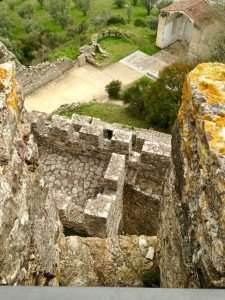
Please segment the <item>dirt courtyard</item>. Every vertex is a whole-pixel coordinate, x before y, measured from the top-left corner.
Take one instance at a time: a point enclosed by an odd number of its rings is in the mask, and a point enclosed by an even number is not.
[[[36,91],[25,98],[25,106],[28,111],[39,111],[48,113],[52,112],[62,105],[77,102],[83,103],[88,102],[94,99],[101,101],[107,97],[105,90],[105,86],[112,80],[120,80],[123,84],[125,86],[142,77],[144,75],[119,62],[103,69],[99,69],[88,64],[79,68],[75,67],[65,73],[57,79],[40,88]]]

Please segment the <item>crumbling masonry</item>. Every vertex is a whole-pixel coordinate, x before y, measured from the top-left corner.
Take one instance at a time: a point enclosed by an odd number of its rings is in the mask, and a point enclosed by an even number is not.
[[[28,115],[23,109],[23,100],[16,81],[15,66],[12,62],[0,65],[0,265],[0,285],[82,286],[143,286],[148,278],[148,285],[154,286],[160,268],[161,285],[165,287],[225,287],[225,209],[224,205],[225,183],[225,66],[221,64],[202,64],[189,74],[184,87],[182,104],[170,147],[170,136],[150,130],[133,130],[105,123],[97,119],[75,115],[70,119],[55,115],[48,115],[34,112]]]

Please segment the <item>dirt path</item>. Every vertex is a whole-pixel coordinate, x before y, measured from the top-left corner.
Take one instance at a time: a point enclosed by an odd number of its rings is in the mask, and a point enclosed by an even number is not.
[[[143,76],[142,74],[121,63],[117,63],[102,69],[95,68],[89,64],[79,68],[75,67],[65,73],[59,78],[53,81],[39,89],[32,94],[26,97],[25,102],[25,106],[28,111],[32,111],[33,110],[50,113],[63,104],[68,104],[76,102],[84,103],[96,99],[100,101],[105,99],[107,96],[105,90],[105,86],[112,80],[120,80],[125,85],[129,84]]]

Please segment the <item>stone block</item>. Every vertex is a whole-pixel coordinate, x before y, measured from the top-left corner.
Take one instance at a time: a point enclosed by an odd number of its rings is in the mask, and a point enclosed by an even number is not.
[[[132,131],[128,131],[119,129],[115,129],[113,133],[113,136],[111,141],[112,151],[118,153],[125,154],[129,155],[129,154],[132,149],[132,135],[133,137]]]
[[[144,164],[149,164],[153,163],[157,161],[161,161],[167,163],[165,164],[169,164],[170,156],[170,145],[157,143],[158,142],[149,141],[145,141],[142,149],[141,156],[141,163]]]
[[[124,155],[113,153],[112,155],[108,166],[104,177],[104,180],[106,187],[108,190],[117,191],[120,185],[124,182],[125,174],[125,155]]]
[[[103,146],[103,131],[102,127],[95,127],[91,125],[84,125],[80,130],[80,139],[84,141],[86,145],[102,148]]]
[[[79,131],[80,130],[82,126],[89,125],[91,122],[92,118],[88,116],[82,116],[78,114],[73,114],[72,117],[72,126],[75,131]]]
[[[108,219],[112,204],[115,200],[115,195],[109,196],[101,194],[98,194],[96,199],[89,199],[87,203],[84,211],[86,228],[88,235],[102,237],[102,238],[107,237],[107,219]]]

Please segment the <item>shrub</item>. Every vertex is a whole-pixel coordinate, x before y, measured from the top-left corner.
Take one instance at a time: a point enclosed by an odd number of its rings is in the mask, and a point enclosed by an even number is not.
[[[167,131],[171,129],[175,121],[180,104],[182,93],[183,85],[187,74],[192,68],[192,66],[185,64],[181,63],[177,63],[172,65],[165,68],[159,75],[159,79],[152,83],[151,86],[146,88],[144,92],[144,96],[145,118],[153,127]]]
[[[147,26],[146,22],[142,19],[137,19],[134,21],[134,25],[137,27],[146,27]]]
[[[127,23],[126,22],[125,19],[121,16],[117,15],[119,16],[112,16],[108,19],[107,24],[108,25],[110,25],[123,24],[123,25]]]
[[[157,16],[155,17],[159,16],[159,12],[160,13],[158,8],[155,6],[151,9],[151,16]]]
[[[16,5],[16,0],[8,0],[8,7],[11,9],[9,10],[14,10]]]
[[[123,8],[125,5],[126,1],[124,0],[114,0],[115,5],[119,8]]]
[[[70,20],[69,14],[70,6],[70,1],[66,0],[49,0],[48,3],[48,10],[50,14],[61,27],[64,28],[69,24]]]
[[[155,268],[155,270],[145,271],[142,277],[142,279],[144,287],[160,287],[160,272],[159,268]]]
[[[158,17],[154,16],[151,16],[149,20],[149,25],[150,29],[156,31],[158,26]]]
[[[18,15],[19,13],[20,17],[25,18],[31,18],[34,12],[34,8],[32,4],[30,3],[26,3],[25,1],[25,3],[21,5],[18,11]]]
[[[106,88],[105,88],[109,96],[109,98],[118,99],[119,99],[120,95],[121,87],[122,87],[122,83],[120,81],[116,80],[113,81],[111,81],[107,86],[106,84]]]
[[[159,77],[155,82],[145,77],[135,83],[123,93],[122,98],[128,105],[129,112],[134,116],[145,120],[149,127],[154,127],[160,130],[166,131],[170,131],[176,118],[181,99],[183,86],[186,75],[192,68],[192,66],[181,63],[176,63],[166,68],[160,73]]]
[[[124,102],[129,104],[128,109],[131,114],[135,116],[140,118],[145,117],[144,97],[143,95],[144,93],[144,89],[148,86],[150,85],[151,81],[146,77],[142,78],[136,82],[130,87],[125,90],[122,95],[122,100],[123,98]]]

